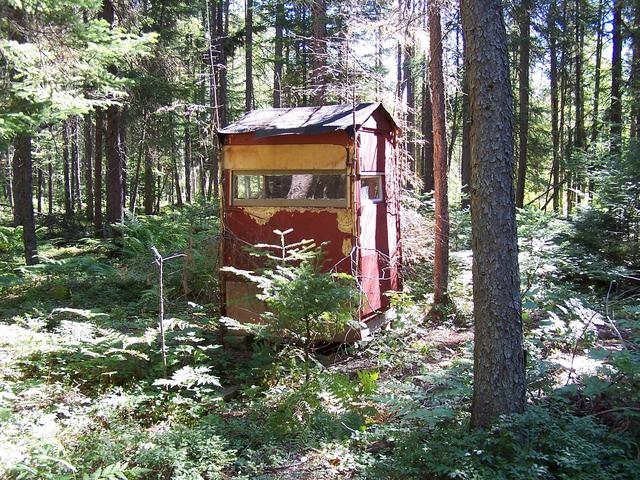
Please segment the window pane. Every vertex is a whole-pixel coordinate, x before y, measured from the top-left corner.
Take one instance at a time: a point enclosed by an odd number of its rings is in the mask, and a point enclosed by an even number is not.
[[[382,176],[370,176],[364,177],[364,175],[361,179],[361,200],[382,200]]]
[[[346,199],[347,185],[346,174],[303,174],[277,174],[255,175],[235,175],[236,193],[235,199],[279,199],[284,200],[288,199],[295,200],[307,199],[316,200],[339,200]]]
[[[237,175],[235,178],[235,185],[236,187],[235,198],[240,199],[255,199],[264,198],[264,178],[259,175]]]

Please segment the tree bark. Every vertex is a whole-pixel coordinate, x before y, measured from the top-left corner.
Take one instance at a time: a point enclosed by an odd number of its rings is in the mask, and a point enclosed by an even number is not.
[[[187,203],[191,203],[192,199],[192,188],[191,190],[192,174],[191,170],[192,162],[192,154],[190,124],[190,115],[186,115],[184,129],[184,161],[185,183],[185,199]]]
[[[423,192],[432,192],[434,189],[434,172],[433,168],[434,164],[433,147],[433,119],[429,75],[429,70],[426,59],[423,59],[423,73],[422,104],[421,112],[423,144],[422,157]]]
[[[630,78],[629,84],[632,101],[631,106],[630,138],[637,143],[640,138],[640,0],[633,1],[633,26],[631,35],[632,41],[632,56]]]
[[[25,261],[27,265],[34,265],[37,261],[37,244],[33,206],[32,165],[31,136],[24,133],[20,133],[15,137],[14,144],[14,152],[12,168],[13,173],[14,220],[16,225],[22,226],[23,230],[23,240]]]
[[[209,79],[210,125],[210,135],[212,139],[211,146],[208,150],[208,162],[210,170],[209,179],[209,184],[207,194],[207,199],[211,199],[212,193],[217,199],[218,193],[218,140],[215,134],[216,130],[221,126],[221,121],[219,107],[219,97],[220,91],[217,79],[216,62],[216,56],[214,50],[213,40],[218,34],[217,30],[218,26],[218,15],[217,2],[213,0],[206,13],[207,25],[207,29],[209,36],[208,45],[209,53],[208,57],[209,61]],[[147,204],[145,200],[145,212],[152,211],[152,208],[147,209]],[[145,183],[145,198],[147,197],[147,184]],[[223,54],[219,51],[218,58]],[[145,164],[145,172],[147,171],[146,162]],[[147,174],[145,173],[145,181],[146,183]],[[216,46],[220,43],[216,41]],[[152,187],[149,191],[153,191]]]
[[[48,168],[48,179],[47,183],[48,191],[48,215],[52,216],[53,212],[53,163],[49,161]]]
[[[281,96],[283,69],[283,43],[284,21],[284,0],[277,0],[275,6],[276,10],[275,21],[274,52],[274,74],[273,97],[273,107],[278,108],[282,107]]]
[[[594,78],[594,86],[593,101],[592,116],[591,139],[591,143],[596,142],[599,130],[599,105],[600,95],[601,73],[602,51],[603,48],[604,10],[603,0],[599,0],[598,13],[597,19],[596,44]]]
[[[453,158],[453,154],[459,130],[460,104],[460,96],[458,90],[456,88],[451,97],[452,97],[449,103],[452,104],[451,109],[450,132],[448,140],[447,163],[448,168],[450,167]],[[460,31],[459,20],[457,20],[455,28],[456,39],[455,42],[455,51],[454,55],[455,75],[460,78],[461,74],[460,53]]]
[[[145,179],[144,192],[144,211],[145,215],[152,215],[154,212],[154,177],[153,173],[154,153],[151,146],[147,145],[145,152],[145,166],[144,175]]]
[[[95,115],[95,154],[94,158],[95,162],[94,167],[95,176],[94,193],[95,203],[94,208],[95,208],[93,220],[94,224],[95,235],[101,237],[103,233],[102,194],[103,173],[103,144],[104,122],[104,114],[102,110],[96,110]]]
[[[93,131],[91,117],[89,114],[85,114],[84,119],[84,151],[85,173],[86,201],[86,215],[89,222],[93,221],[94,211],[93,172],[94,144]]]
[[[575,59],[575,126],[574,155],[575,161],[578,161],[586,146],[586,138],[584,126],[584,97],[583,74],[584,27],[581,15],[582,11],[582,7],[581,0],[575,0],[575,46],[576,50]],[[580,202],[581,197],[577,192],[580,188],[583,180],[580,165],[574,172],[575,191],[575,197],[576,207]]]
[[[180,182],[180,176],[177,161],[176,159],[177,153],[175,133],[175,126],[172,119],[171,134],[171,146],[172,170],[173,188],[175,192],[175,203],[179,208],[183,207],[183,202],[181,189]]]
[[[218,51],[218,83],[217,81],[218,90],[217,99],[218,97],[219,126],[226,126],[228,118],[227,104],[228,105],[227,93],[228,89],[227,72],[227,56],[226,43],[228,34],[229,0],[220,0],[221,5],[217,8],[217,25],[216,30],[218,37],[217,47]]]
[[[37,211],[40,215],[42,212],[42,200],[43,180],[43,173],[41,167],[37,167]]]
[[[433,272],[434,302],[431,311],[431,316],[437,320],[442,318],[443,310],[448,305],[448,297],[449,227],[446,136],[443,61],[440,3],[433,2],[428,5],[428,15],[430,46],[430,75],[432,107],[433,138],[435,221],[435,239]]]
[[[559,186],[560,148],[560,139],[558,121],[558,90],[557,33],[557,28],[556,24],[557,18],[557,7],[556,0],[551,0],[547,23],[549,39],[550,57],[550,87],[551,109],[552,156],[552,190],[553,211],[559,212]]]
[[[70,147],[69,132],[69,125],[68,121],[65,121],[62,126],[63,140],[63,178],[64,200],[64,211],[67,222],[73,214],[72,190],[71,183],[70,153],[69,145]]]
[[[13,212],[14,209],[13,199],[12,172],[12,162],[7,151],[7,159],[6,170],[3,165],[3,167],[5,174],[5,186],[6,190],[5,190],[8,203]]]
[[[123,162],[121,157],[120,132],[120,114],[118,106],[108,106],[106,113],[106,131],[105,146],[106,168],[106,217],[107,223],[111,225],[122,222],[124,213],[123,196],[123,186],[122,168]]]
[[[516,206],[521,209],[524,205],[524,199],[526,180],[528,139],[529,119],[529,80],[531,32],[530,31],[530,12],[531,6],[528,0],[521,0],[521,4],[518,21],[519,27],[519,136],[519,151],[518,172],[516,196]]]
[[[253,99],[254,95],[253,78],[253,0],[245,0],[245,112],[250,112],[253,108]]]
[[[415,53],[413,46],[409,44],[404,47],[403,72],[404,85],[406,89],[406,94],[407,116],[406,118],[408,167],[410,172],[409,178],[413,178],[416,171],[415,164],[416,164],[415,157],[416,152],[415,145],[415,83],[411,63]],[[409,186],[413,183],[409,181]]]
[[[461,161],[461,207],[464,209],[469,208],[471,203],[470,195],[471,189],[471,151],[470,134],[471,122],[469,102],[468,68],[465,64],[463,73],[462,96],[462,138]]]
[[[326,95],[326,79],[327,53],[326,30],[326,23],[327,9],[326,0],[312,0],[311,6],[312,10],[312,86],[313,91],[312,100],[314,105],[319,106],[324,104]]]
[[[613,0],[612,49],[611,88],[610,123],[610,134],[611,138],[610,151],[611,155],[619,157],[621,150],[622,122],[622,94],[621,90],[622,78],[622,49],[623,45],[622,32],[622,11],[623,7],[622,0]]]
[[[119,107],[115,105],[110,105],[106,111],[106,129],[105,146],[106,168],[106,217],[107,223],[111,225],[122,222],[124,217],[123,163],[124,164],[122,144],[121,143],[121,113]],[[113,29],[115,22],[115,16],[113,0],[104,0],[103,4],[102,17]],[[109,69],[113,74],[117,73],[112,65]]]
[[[128,132],[127,127],[129,109],[126,104],[120,109],[119,124],[119,140],[122,175],[122,179],[121,183],[122,187],[122,204],[123,214],[127,204],[128,190],[128,162],[129,156],[128,156],[127,133]]]
[[[575,71],[575,135],[574,148],[582,152],[586,146],[584,126],[584,97],[583,74],[584,27],[581,15],[582,11],[581,0],[576,0],[575,13],[575,40],[576,44]]]
[[[136,160],[136,164],[133,181],[131,186],[131,190],[129,206],[132,213],[136,213],[138,193],[139,188],[141,167],[143,156],[145,156],[147,148],[146,136],[147,122],[147,117],[146,113],[143,113],[142,124],[142,132],[138,150],[138,154]]]
[[[506,30],[500,0],[462,0],[462,23],[467,44],[466,61],[469,71],[469,93],[471,116],[472,182],[471,208],[472,218],[473,286],[475,330],[474,365],[474,385],[471,422],[474,427],[486,427],[500,415],[524,411],[526,388],[522,333],[521,308],[513,177],[514,157],[513,153],[512,96],[509,78],[509,65]]]
[[[71,143],[72,178],[71,184],[72,190],[72,202],[74,206],[74,210],[79,213],[82,211],[81,189],[80,166],[79,141],[79,131],[78,118],[74,117],[71,121],[71,130],[72,134]]]

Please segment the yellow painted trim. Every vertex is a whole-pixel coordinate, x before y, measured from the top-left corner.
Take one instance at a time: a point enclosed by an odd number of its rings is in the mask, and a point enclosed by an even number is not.
[[[234,170],[341,170],[346,169],[348,150],[346,146],[327,144],[291,144],[289,145],[227,145],[223,147],[223,168]]]

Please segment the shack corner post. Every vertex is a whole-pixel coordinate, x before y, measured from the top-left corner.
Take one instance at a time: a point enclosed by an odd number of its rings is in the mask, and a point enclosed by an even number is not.
[[[245,270],[254,270],[260,267],[261,260],[248,254],[245,247],[261,243],[272,244],[278,240],[274,230],[293,230],[286,238],[292,243],[312,238],[318,246],[324,243],[324,269],[352,274],[357,280],[363,298],[359,311],[360,329],[346,331],[340,340],[349,342],[365,337],[393,317],[387,292],[402,290],[400,224],[400,175],[394,142],[399,128],[381,103],[362,103],[355,105],[260,109],[249,112],[239,120],[218,131],[222,147],[221,173],[222,266]],[[256,286],[228,272],[221,272],[222,314],[239,322],[261,323],[264,306],[256,297]]]

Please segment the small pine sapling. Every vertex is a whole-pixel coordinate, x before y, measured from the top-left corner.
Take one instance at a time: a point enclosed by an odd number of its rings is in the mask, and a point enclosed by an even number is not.
[[[249,280],[257,285],[260,292],[256,297],[264,302],[267,310],[262,316],[267,324],[267,329],[278,336],[291,339],[303,347],[305,368],[305,382],[309,382],[311,354],[314,344],[322,340],[327,340],[345,331],[347,327],[352,326],[359,301],[359,295],[352,276],[344,273],[326,272],[322,270],[322,249],[309,239],[290,244],[286,243],[285,236],[294,230],[289,229],[285,231],[273,230],[280,239],[279,244],[256,244],[250,253],[266,259],[265,268],[257,272],[242,270],[231,267],[223,267],[223,271],[232,272]]]

